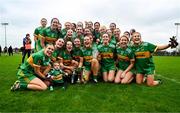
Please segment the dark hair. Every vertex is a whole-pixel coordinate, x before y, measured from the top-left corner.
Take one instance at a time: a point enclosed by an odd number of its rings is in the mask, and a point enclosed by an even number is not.
[[[28,34],[27,32],[26,36],[30,36],[29,32]]]
[[[70,23],[73,24],[75,27],[76,29],[76,24],[74,23]]]
[[[116,24],[114,23],[110,23],[110,25],[113,24],[115,25],[116,28]]]
[[[127,31],[123,32],[126,33],[130,36],[130,33]]]
[[[130,32],[131,35],[135,32],[137,31],[135,29],[131,29]]]
[[[58,20],[58,24],[59,23],[59,19],[57,18],[52,18],[51,21],[52,24],[53,20]]]
[[[100,27],[100,22],[95,22],[94,25],[97,24],[99,24]]]

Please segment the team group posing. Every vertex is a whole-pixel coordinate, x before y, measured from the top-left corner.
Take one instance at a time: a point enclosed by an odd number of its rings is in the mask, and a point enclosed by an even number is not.
[[[161,81],[157,80],[157,81],[154,80],[155,66],[153,61],[152,54],[158,50],[166,49],[170,47],[173,48],[177,46],[176,40],[171,40],[169,44],[159,46],[146,42],[142,41],[141,34],[133,29],[129,32],[127,31],[120,35],[121,33],[120,29],[116,27],[116,23],[111,23],[109,29],[104,26],[100,26],[100,22],[95,22],[94,24],[90,21],[85,23],[85,28],[82,22],[78,22],[77,24],[68,22],[65,23],[65,27],[63,30],[61,24],[57,18],[52,18],[50,27],[46,27],[47,21],[44,17],[41,20],[41,26],[35,29],[34,35],[35,47],[36,52],[29,57],[21,66],[17,74],[18,79],[11,88],[12,91],[19,89],[45,90],[49,87],[52,91],[54,86],[62,85],[65,89],[68,82],[73,83],[78,82],[82,83],[86,83],[91,80],[96,83],[97,83],[100,77],[98,76],[102,76],[104,82],[108,82],[126,84],[130,83],[134,78],[137,84],[141,84],[144,82],[146,82],[148,86],[154,86],[158,85]]]

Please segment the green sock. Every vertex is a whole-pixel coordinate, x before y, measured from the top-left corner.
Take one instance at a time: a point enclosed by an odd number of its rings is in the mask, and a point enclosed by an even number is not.
[[[27,85],[22,83],[20,83],[20,89],[27,89]]]
[[[97,75],[93,75],[93,79],[97,79]]]

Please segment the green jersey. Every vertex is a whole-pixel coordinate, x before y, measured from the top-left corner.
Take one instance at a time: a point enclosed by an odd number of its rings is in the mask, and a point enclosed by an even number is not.
[[[63,38],[62,39],[64,38],[62,32],[63,31],[58,31],[59,38]]]
[[[35,78],[37,78],[37,76],[34,70],[35,66],[35,65],[42,66],[46,66],[50,64],[50,58],[48,57],[44,54],[44,50],[43,49],[33,54],[21,65],[19,70],[18,71],[17,75],[18,79],[20,82],[20,88],[27,88],[28,85],[30,81],[34,79]]]
[[[100,40],[99,44],[100,46],[103,42],[102,37],[100,35],[99,40]]]
[[[52,54],[51,59],[56,61],[59,56],[61,57],[63,50],[64,52],[63,48],[59,48],[61,49],[55,49],[53,53]]]
[[[130,65],[130,61],[135,61],[135,57],[133,51],[128,47],[125,49],[122,48],[118,46],[116,49],[116,53],[118,61],[117,67],[119,68],[117,69],[126,70],[129,65]]]
[[[74,40],[77,36],[77,34],[74,30],[73,32],[73,35],[72,36]]]
[[[62,37],[64,40],[65,35],[66,37],[67,31],[64,27],[64,29],[62,29],[61,34],[62,32]]]
[[[59,37],[59,32],[56,30],[52,30],[51,27],[47,27],[47,28],[43,30],[43,37],[45,37],[45,45],[50,43],[52,44],[56,43],[55,42]]]
[[[42,49],[41,42],[40,42],[43,32],[43,30],[46,28],[41,26],[37,28],[36,28],[34,32],[34,36],[38,37],[37,38],[37,41],[35,43],[35,49],[36,51],[40,51]]]
[[[61,56],[63,59],[63,63],[66,67],[67,66],[71,65],[71,63],[73,59],[72,54],[70,53],[66,50],[64,50],[61,55]]]
[[[53,75],[53,82],[56,83],[63,83],[64,82],[63,79],[63,73],[61,69],[52,69],[49,73],[52,77]]]
[[[83,48],[82,53],[83,51],[83,55],[84,63],[83,61],[84,66],[91,67],[91,61],[93,58],[93,50],[90,46],[89,48]]]
[[[116,45],[116,40],[114,35],[113,34],[109,43],[115,45]]]
[[[80,61],[80,57],[83,57],[83,53],[81,48],[74,47],[73,52],[73,54],[72,55],[74,60],[79,62]]]
[[[100,32],[94,30],[93,32],[94,40],[92,41],[96,42],[96,39],[100,39],[101,34],[100,33]]]
[[[157,50],[157,46],[147,42],[142,42],[140,45],[136,46],[134,46],[132,47],[135,54],[136,61],[135,66],[138,73],[145,74],[153,74],[155,69],[155,66],[153,61],[152,54],[154,52]]]
[[[41,36],[39,36],[43,34],[43,30],[46,28],[41,26],[37,28],[36,28],[34,32],[34,35],[37,36],[38,39],[41,39]]]
[[[59,49],[55,49],[53,53],[52,52],[52,57],[57,58],[60,54],[60,50]]]
[[[98,46],[98,51],[101,57],[101,62],[102,66],[109,65],[114,65],[115,61],[114,63],[114,58],[115,46],[111,44],[107,45],[102,45],[104,44]]]
[[[35,64],[41,66],[48,66],[50,62],[50,58],[45,55],[44,53],[44,49],[42,49],[42,50],[38,52],[33,54],[28,58],[26,62],[21,65],[20,68],[22,71],[26,73],[26,72],[29,73],[34,73],[34,69],[33,64]]]
[[[98,46],[99,45],[95,42],[92,42],[92,48],[93,50],[97,50]]]

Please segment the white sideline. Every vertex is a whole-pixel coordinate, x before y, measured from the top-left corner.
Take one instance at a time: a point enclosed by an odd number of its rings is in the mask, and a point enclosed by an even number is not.
[[[175,83],[180,84],[180,82],[174,79],[169,78],[159,74],[154,75],[157,76],[158,76],[170,81]]]

